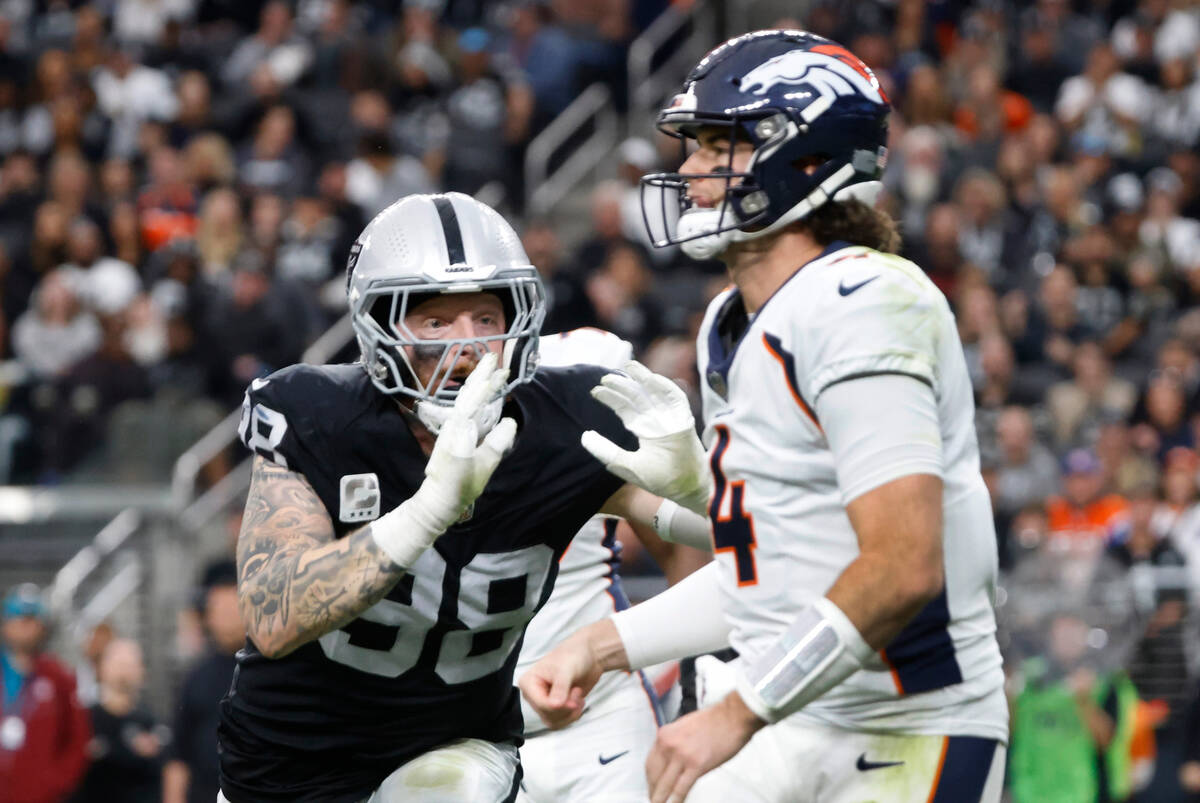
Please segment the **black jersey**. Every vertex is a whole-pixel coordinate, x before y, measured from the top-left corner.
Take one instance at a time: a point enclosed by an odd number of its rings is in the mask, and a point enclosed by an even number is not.
[[[522,423],[516,441],[463,521],[452,526],[419,558],[387,597],[352,622],[278,660],[265,659],[249,641],[240,656],[230,692],[222,702],[219,735],[223,791],[231,801],[356,801],[364,798],[401,764],[427,750],[462,737],[519,742],[522,723],[513,674],[526,624],[549,596],[558,561],[574,534],[622,484],[580,445],[580,433],[592,428],[629,448],[635,443],[613,412],[589,396],[603,368],[544,368],[510,395],[505,411]],[[255,382],[248,391],[240,431],[245,444],[262,457],[304,475],[321,499],[340,537],[406,501],[421,485],[426,459],[392,398],[377,391],[359,364],[321,367],[297,365]]]

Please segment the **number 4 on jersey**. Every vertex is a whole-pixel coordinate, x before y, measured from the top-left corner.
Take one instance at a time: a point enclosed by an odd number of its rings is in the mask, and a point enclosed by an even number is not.
[[[710,459],[711,470],[714,480],[714,493],[710,503],[709,516],[712,523],[715,553],[732,552],[735,560],[738,586],[756,585],[758,581],[754,553],[756,542],[752,517],[744,511],[743,502],[745,487],[744,481],[728,482],[720,465],[730,442],[730,435],[727,426],[716,426],[717,440]],[[729,493],[728,513],[723,512],[726,507],[725,498],[727,489]]]

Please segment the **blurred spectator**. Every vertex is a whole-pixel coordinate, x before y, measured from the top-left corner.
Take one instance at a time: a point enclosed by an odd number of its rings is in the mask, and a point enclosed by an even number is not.
[[[1105,480],[1101,464],[1094,454],[1084,449],[1075,449],[1066,456],[1063,467],[1063,492],[1061,496],[1054,496],[1046,502],[1050,537],[1074,542],[1082,545],[1091,543],[1098,552],[1120,527],[1126,526],[1128,514],[1128,502],[1116,493],[1105,493]]]
[[[1153,488],[1144,486],[1131,494],[1128,521],[1116,533],[1106,553],[1109,563],[1101,565],[1097,573],[1097,584],[1111,582],[1115,572],[1125,572],[1134,591],[1136,609],[1128,613],[1146,623],[1129,662],[1130,676],[1143,699],[1165,701],[1174,712],[1179,713],[1187,690],[1183,680],[1188,675],[1183,640],[1183,623],[1187,602],[1187,577],[1184,558],[1169,541],[1155,533],[1153,521],[1157,506],[1157,497]]]
[[[1038,368],[1045,378],[1062,377],[1073,363],[1076,346],[1091,335],[1088,325],[1079,320],[1077,307],[1078,285],[1071,270],[1061,265],[1056,267],[1042,280],[1037,305],[1030,311],[1021,331],[1015,339],[1014,346],[1018,362]]]
[[[1120,64],[1109,43],[1100,43],[1091,50],[1084,73],[1067,79],[1062,85],[1055,108],[1056,115],[1066,128],[1103,141],[1112,153],[1127,157],[1137,156],[1141,146],[1139,127],[1152,111],[1149,100],[1151,96],[1143,82],[1134,76],[1120,71]]]
[[[184,161],[189,180],[201,194],[208,193],[215,189],[232,184],[236,176],[236,169],[234,157],[227,141],[219,134],[208,132],[198,134],[188,141],[184,155]]]
[[[1061,84],[1073,74],[1070,68],[1058,58],[1055,48],[1055,39],[1052,27],[1036,19],[1032,19],[1022,28],[1020,46],[1006,82],[1009,88],[1027,98],[1039,113],[1052,112]]]
[[[109,622],[102,622],[92,627],[82,647],[82,661],[76,665],[75,672],[77,683],[77,696],[81,704],[89,708],[99,700],[98,672],[99,662],[104,650],[117,636]]]
[[[1134,413],[1134,443],[1137,448],[1162,460],[1172,448],[1180,446],[1190,448],[1196,447],[1195,434],[1187,418],[1187,400],[1183,384],[1176,372],[1169,370],[1157,370],[1152,372],[1148,383]]]
[[[1127,265],[1126,275],[1129,285],[1125,316],[1112,330],[1106,340],[1106,348],[1113,356],[1130,360],[1148,361],[1156,348],[1169,336],[1170,322],[1175,311],[1176,300],[1173,294],[1163,283],[1161,263],[1148,253],[1143,252],[1133,255]]]
[[[113,16],[114,35],[121,43],[148,46],[155,44],[163,35],[169,22],[182,20],[191,16],[198,4],[195,0],[116,0]]]
[[[154,251],[176,236],[193,236],[196,229],[197,198],[179,152],[164,144],[153,149],[149,156],[148,165],[149,181],[139,194],[137,201],[142,242],[149,251]]]
[[[1025,660],[1020,668],[1018,689],[1012,702],[1009,785],[1014,803],[1094,803],[1101,800],[1117,802],[1128,800],[1132,783],[1129,756],[1138,699],[1136,691],[1128,677],[1118,670],[1098,673],[1087,661],[1089,630],[1086,620],[1076,615],[1062,613],[1051,616],[1046,626],[1046,653]]]
[[[101,345],[102,331],[94,316],[82,308],[66,272],[56,270],[43,278],[34,295],[33,306],[13,324],[13,350],[16,357],[35,377],[48,379],[63,376],[70,367],[96,350]]]
[[[6,799],[26,803],[59,803],[78,786],[87,765],[87,745],[92,733],[88,713],[76,700],[74,678],[68,669],[42,650],[48,631],[48,614],[39,589],[30,582],[13,588],[4,598],[0,628],[0,674],[3,680],[0,710],[0,788]]]
[[[138,705],[146,677],[141,647],[134,640],[116,639],[106,646],[99,663],[99,700],[90,710],[94,734],[87,748],[91,761],[80,788],[71,798],[72,803],[107,803],[118,800],[129,803],[162,803],[161,779],[164,753],[170,743],[170,732]]]
[[[196,236],[196,244],[204,275],[212,278],[229,272],[234,258],[240,251],[244,243],[243,215],[239,198],[233,190],[226,188],[217,188],[206,196],[200,210]]]
[[[118,259],[104,256],[104,244],[99,226],[85,218],[77,218],[68,231],[67,252],[68,262],[63,268],[71,278],[81,301],[90,309],[100,315],[114,315],[122,313],[129,305],[141,289],[141,280],[136,270],[129,264]]]
[[[183,73],[177,80],[176,91],[179,106],[171,130],[171,144],[177,147],[183,147],[195,136],[199,135],[212,128],[214,123],[212,109],[212,89],[207,75],[201,71],[192,70]]]
[[[1161,537],[1170,534],[1196,503],[1200,494],[1200,459],[1194,450],[1183,447],[1174,447],[1166,455],[1163,462],[1162,485],[1162,499],[1155,513],[1153,524],[1154,533]]]
[[[332,278],[343,291],[340,297],[334,296],[338,305],[344,304],[344,276],[339,269],[342,254],[336,253],[344,235],[340,221],[331,215],[327,204],[320,198],[302,197],[295,200],[290,214],[281,226],[281,240],[276,261],[276,272],[279,277],[288,280],[303,283],[313,296],[320,294],[325,283]]]
[[[1095,451],[1102,464],[1105,484],[1121,495],[1136,488],[1156,484],[1159,479],[1158,462],[1133,448],[1131,429],[1124,419],[1108,417],[1101,420],[1095,446]]]
[[[446,104],[449,126],[442,179],[446,189],[473,195],[490,182],[497,181],[504,185],[512,198],[517,198],[518,177],[513,169],[514,156],[529,136],[533,105],[533,95],[521,74],[501,72],[494,67],[490,53],[490,36],[483,28],[472,28],[462,33],[459,39],[458,85],[447,95]]]
[[[288,4],[279,0],[272,0],[261,7],[258,29],[254,35],[242,41],[224,63],[221,76],[230,88],[237,91],[248,85],[257,97],[273,96],[281,89],[294,85],[308,69],[313,57],[312,48],[308,41],[294,32],[292,13]]]
[[[650,204],[644,211],[641,176],[655,172],[658,167],[658,153],[648,140],[636,137],[630,137],[622,142],[618,149],[618,160],[617,169],[619,180],[625,185],[621,205],[622,229],[626,238],[643,246],[657,267],[662,267],[677,257],[679,247],[654,248],[650,236],[652,230],[660,240],[674,230],[678,215],[678,209],[674,197],[665,194],[660,198],[666,203]],[[647,188],[646,193],[651,200],[656,197],[652,189]]]
[[[114,126],[109,141],[110,154],[129,157],[136,153],[141,124],[147,120],[169,122],[177,112],[177,99],[167,75],[160,71],[137,63],[128,51],[120,48],[112,50],[105,66],[98,69],[92,82],[100,109]]]
[[[613,248],[627,245],[642,252],[645,262],[649,261],[640,242],[627,237],[625,225],[625,189],[619,181],[606,181],[598,184],[591,192],[591,226],[590,237],[579,246],[575,258],[577,268],[583,273],[589,275],[602,266]]]
[[[547,297],[547,314],[542,330],[548,333],[559,333],[581,327],[598,325],[596,313],[580,278],[572,273],[562,261],[562,246],[552,226],[545,222],[535,220],[527,226],[522,237],[522,243],[531,262],[539,270],[545,286]]]
[[[434,185],[421,161],[409,155],[397,155],[386,132],[368,132],[361,138],[358,157],[350,161],[345,167],[344,196],[358,206],[364,218],[368,220],[397,200],[411,194],[433,192]]]
[[[902,232],[909,238],[925,229],[925,218],[929,209],[941,196],[944,181],[948,180],[950,174],[945,136],[937,129],[929,125],[918,125],[899,133],[900,139],[896,146],[897,156],[895,167],[890,176],[885,173],[885,181],[889,181],[889,188],[901,204],[900,220]]]
[[[151,389],[147,369],[130,354],[128,320],[125,313],[101,318],[102,340],[96,351],[72,365],[56,384],[40,388],[39,418],[41,469],[49,475],[63,475],[104,441],[108,418],[114,409],[124,401],[150,397]]]
[[[163,803],[213,803],[219,791],[216,740],[219,702],[227,692],[236,666],[235,653],[245,644],[245,633],[238,607],[236,583],[236,568],[231,561],[212,563],[206,568],[201,587],[201,614],[208,641],[207,652],[186,673],[175,708],[174,741],[163,774]]]
[[[1025,407],[1010,406],[1003,409],[997,421],[996,430],[999,452],[996,468],[995,491],[992,498],[996,513],[1007,525],[1020,511],[1036,505],[1040,506],[1059,484],[1059,466],[1052,453],[1036,439],[1031,415]]]
[[[1055,442],[1062,452],[1071,447],[1095,442],[1099,425],[1103,418],[1124,418],[1131,412],[1137,399],[1137,389],[1132,383],[1112,375],[1111,366],[1100,345],[1093,341],[1085,341],[1076,348],[1072,360],[1074,379],[1055,384],[1048,390],[1046,402],[1054,423]]]
[[[981,164],[992,164],[995,159],[995,148],[1003,134],[1023,129],[1033,116],[1033,109],[1029,101],[1018,93],[1003,88],[998,73],[991,64],[977,64],[969,73],[965,93],[954,114],[954,120],[957,128],[971,145],[972,161]]]
[[[1160,139],[1169,147],[1194,147],[1200,139],[1200,84],[1195,81],[1194,52],[1187,56],[1171,58],[1160,63],[1160,79],[1165,91],[1160,94],[1152,114],[1150,130],[1156,138]]]
[[[306,329],[296,313],[304,304],[296,305],[294,295],[272,278],[262,258],[253,251],[246,251],[236,260],[228,288],[222,288],[207,308],[203,331],[206,347],[204,354],[208,367],[210,392],[232,406],[252,379],[264,376],[295,361],[299,356]]]
[[[1142,244],[1156,251],[1178,271],[1184,273],[1200,265],[1200,221],[1180,215],[1180,206],[1184,187],[1181,179],[1175,172],[1165,167],[1158,167],[1151,171],[1146,178],[1148,196],[1145,217],[1138,232]]]
[[[1007,285],[1006,269],[1013,261],[1014,240],[1020,236],[1009,213],[1007,196],[1003,185],[994,174],[984,169],[975,168],[963,173],[954,190],[955,203],[962,213],[957,230],[957,251],[965,262],[982,271],[988,282],[994,286]]]
[[[570,35],[559,25],[554,22],[548,4],[531,0],[524,0],[513,5],[509,35],[504,54],[514,67],[521,69],[528,78],[535,100],[532,131],[539,131],[574,100],[577,90],[577,55]]]
[[[661,306],[650,294],[651,275],[642,250],[631,244],[617,244],[612,246],[599,270],[589,276],[586,285],[587,296],[596,312],[600,327],[632,342],[637,353],[646,348],[661,332],[663,317]]]
[[[295,140],[296,119],[289,106],[277,105],[268,109],[259,122],[255,135],[250,146],[244,150],[239,159],[239,176],[241,184],[249,190],[271,191],[290,197],[300,192],[309,183],[307,158]]]

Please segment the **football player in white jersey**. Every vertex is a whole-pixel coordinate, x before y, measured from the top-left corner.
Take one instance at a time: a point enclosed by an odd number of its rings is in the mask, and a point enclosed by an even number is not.
[[[608,673],[588,695],[586,714],[564,730],[550,730],[522,697],[526,740],[520,749],[523,777],[517,803],[643,803],[649,796],[644,767],[661,721],[654,691],[641,671]],[[578,628],[629,607],[617,571],[621,546],[615,538],[619,519],[596,515],[575,535],[561,560],[551,596],[527,627],[516,671],[518,677],[554,646]],[[632,344],[607,331],[585,328],[539,338],[540,367],[589,364],[617,370],[632,358]],[[705,552],[661,540],[653,530],[636,524],[629,524],[672,584],[711,560],[707,519],[686,512],[676,526],[675,538],[687,537],[682,519],[690,517],[692,538]]]
[[[703,58],[659,120],[660,129],[696,146],[677,173],[645,177],[651,199],[677,192],[684,210],[674,232],[655,234],[659,243],[678,242],[691,256],[723,258],[735,285],[711,302],[699,335],[698,361],[704,384],[704,447],[697,439],[674,386],[634,363],[593,390],[640,439],[637,451],[626,451],[590,432],[583,443],[616,474],[712,518],[716,561],[659,596],[575,633],[521,678],[522,691],[547,720],[558,724],[578,715],[585,692],[605,669],[629,669],[730,644],[739,651],[734,688],[716,703],[663,728],[646,765],[653,801],[998,802],[1002,781],[1008,721],[993,610],[997,557],[990,503],[979,469],[971,388],[950,305],[918,267],[896,256],[895,224],[872,207],[885,159],[889,103],[867,65],[834,42],[801,31],[762,31],[732,39]]]

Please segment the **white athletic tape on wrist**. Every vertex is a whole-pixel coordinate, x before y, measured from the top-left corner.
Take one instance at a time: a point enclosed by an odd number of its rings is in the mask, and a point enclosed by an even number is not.
[[[873,652],[855,627],[835,603],[823,597],[801,612],[793,624],[752,666],[745,666],[738,679],[738,690],[746,704],[756,715],[768,722],[775,722],[799,710],[861,668],[863,661]]]
[[[665,541],[686,545],[707,551],[712,551],[711,528],[708,518],[700,515],[668,499],[664,499],[655,514],[652,522],[655,532]]]
[[[418,490],[417,494],[391,511],[370,524],[372,538],[383,552],[398,565],[409,568],[445,529],[437,517],[428,510]]]

